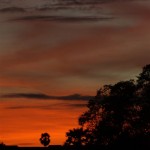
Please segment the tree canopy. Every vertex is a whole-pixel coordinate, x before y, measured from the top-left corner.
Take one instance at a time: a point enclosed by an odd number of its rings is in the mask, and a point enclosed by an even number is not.
[[[50,135],[47,133],[42,133],[41,136],[40,141],[42,145],[47,146],[49,145],[50,141]]]
[[[122,146],[143,146],[143,145],[150,146],[148,143],[150,143],[150,65],[146,65],[142,71],[139,75],[136,80],[121,81],[113,85],[105,85],[97,91],[96,96],[92,99],[90,99],[87,106],[88,110],[82,114],[79,118],[79,125],[82,127],[79,129],[73,129],[66,133],[67,139],[65,144],[70,145],[96,145],[106,147],[123,145]]]

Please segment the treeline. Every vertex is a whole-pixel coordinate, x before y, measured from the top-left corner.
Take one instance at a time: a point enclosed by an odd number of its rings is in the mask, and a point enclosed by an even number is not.
[[[91,147],[106,149],[118,148],[123,149],[131,148],[134,149],[150,149],[150,64],[145,66],[144,65],[142,72],[137,76],[135,80],[121,81],[115,84],[111,85],[105,85],[98,90],[96,96],[87,103],[88,110],[82,114],[79,118],[79,122],[80,128],[73,129],[66,133],[67,139],[64,146],[69,146],[71,145],[75,147]]]

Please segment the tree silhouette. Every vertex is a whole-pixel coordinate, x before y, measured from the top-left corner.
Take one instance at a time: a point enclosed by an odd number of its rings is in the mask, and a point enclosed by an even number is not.
[[[0,149],[3,149],[6,145],[2,142],[0,144]]]
[[[42,145],[47,146],[49,145],[50,141],[50,135],[47,133],[42,133],[41,136],[40,141]]]
[[[150,112],[150,65],[146,65],[136,81],[132,80],[126,81],[121,81],[113,85],[105,85],[97,91],[97,95],[93,99],[89,100],[87,107],[88,107],[88,110],[82,114],[79,118],[79,124],[83,130],[81,130],[84,134],[86,140],[85,144],[103,146],[107,147],[112,146],[122,146],[127,147],[130,145],[138,147],[145,144],[150,143],[150,116],[149,118]],[[74,129],[69,131],[70,135],[66,134],[67,138],[67,142],[71,144],[74,141],[73,136],[77,138],[76,141],[80,143],[81,141],[79,136],[78,138],[78,131]]]
[[[69,146],[69,145],[77,147],[83,146],[88,144],[89,143],[88,140],[90,140],[90,137],[89,137],[91,135],[89,134],[88,133],[88,130],[83,130],[83,128],[78,128],[76,129],[70,130],[70,131],[66,133],[66,134],[68,138],[65,143],[65,146]],[[86,136],[88,135],[89,135],[89,136]]]

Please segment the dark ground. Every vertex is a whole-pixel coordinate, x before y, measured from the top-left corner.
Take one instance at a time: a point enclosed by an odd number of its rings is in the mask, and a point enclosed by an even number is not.
[[[136,143],[133,147],[133,144],[131,147],[130,145],[124,146],[122,144],[118,147],[108,147],[106,148],[97,146],[93,146],[89,147],[90,146],[82,147],[74,147],[72,146],[66,147],[59,145],[51,145],[48,147],[26,147],[10,146],[0,146],[0,150],[131,150],[129,149],[134,150],[150,150],[150,149],[149,145],[146,145],[142,146],[144,145],[139,146],[139,144],[137,147]]]

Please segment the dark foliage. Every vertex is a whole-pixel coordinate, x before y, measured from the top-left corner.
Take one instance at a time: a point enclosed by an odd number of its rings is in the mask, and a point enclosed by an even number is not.
[[[76,147],[83,146],[88,144],[88,139],[89,141],[90,137],[88,137],[88,130],[83,130],[83,128],[79,128],[71,130],[70,131],[66,133],[66,134],[68,138],[65,143],[65,146],[67,146],[71,145]]]
[[[5,146],[6,145],[2,142],[1,144],[0,142],[0,149],[4,148]]]
[[[42,145],[47,146],[49,145],[50,141],[50,135],[47,133],[42,133],[41,136],[40,141]]]
[[[96,146],[94,145],[100,146],[104,148],[115,147],[133,148],[137,148],[141,147],[142,148],[150,146],[150,65],[146,65],[143,69],[142,73],[139,74],[136,81],[132,80],[119,82],[113,85],[105,85],[97,91],[97,95],[93,99],[89,100],[88,106],[88,110],[82,114],[79,118],[79,125],[82,127],[79,129],[73,129],[66,133],[67,139],[65,144],[70,145],[91,145]]]

